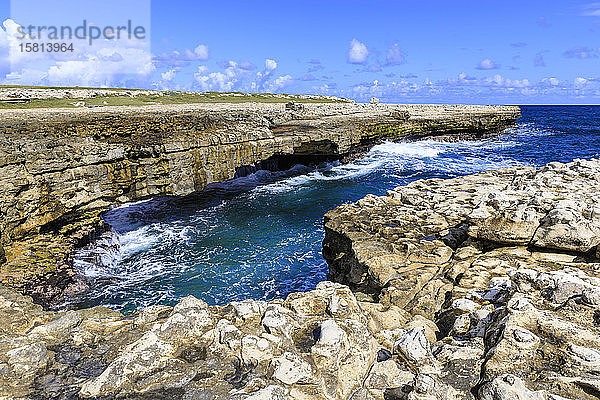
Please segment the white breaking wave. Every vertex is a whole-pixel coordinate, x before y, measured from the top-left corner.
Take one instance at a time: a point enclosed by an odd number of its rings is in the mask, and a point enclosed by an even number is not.
[[[507,128],[504,132],[505,135],[510,135],[513,137],[518,136],[535,137],[539,137],[552,135],[558,133],[551,130],[545,129],[537,124],[532,122],[526,123],[520,123],[517,125]]]
[[[116,278],[131,281],[143,281],[151,278],[161,273],[161,262],[144,263],[131,268],[123,268],[122,261],[142,253],[148,252],[160,241],[170,241],[180,243],[185,242],[188,238],[190,228],[186,226],[181,227],[174,225],[170,225],[155,223],[138,228],[131,231],[119,234],[113,231],[105,233],[91,245],[79,250],[76,254],[74,264],[82,275],[92,278]]]
[[[148,249],[159,240],[159,233],[150,225],[146,225],[136,229],[119,235],[120,247],[120,252],[123,258]],[[167,234],[166,230],[164,233]]]
[[[339,162],[329,163],[306,174],[295,176],[272,183],[259,186],[253,190],[257,193],[279,193],[297,189],[303,187],[308,187],[312,183],[319,181],[335,181],[356,178],[370,174],[383,166],[386,160],[381,159],[371,160],[362,161],[345,164],[340,164]]]
[[[74,258],[74,265],[82,275],[89,277],[101,277],[106,276],[106,270],[115,269],[122,257],[120,239],[118,235],[112,232],[106,232],[91,244],[77,251]]]
[[[468,154],[474,157],[487,157],[491,151],[510,148],[520,144],[512,140],[488,139],[490,140],[470,141],[444,142],[429,140],[418,142],[403,143],[401,142],[385,142],[374,147],[369,154],[371,155],[381,153],[402,156],[409,158],[432,159],[440,156],[448,158],[461,153]]]
[[[349,180],[364,177],[375,172],[379,172],[387,176],[407,179],[418,174],[431,172],[443,175],[447,174],[452,176],[523,165],[522,162],[492,154],[499,150],[506,150],[519,144],[513,141],[502,138],[489,140],[475,141],[443,142],[431,140],[416,142],[387,142],[374,146],[363,158],[347,164],[331,163],[317,168],[306,174],[285,178],[278,181],[258,186],[253,190],[254,194],[266,193],[273,194],[306,188],[319,181]]]
[[[432,141],[401,143],[390,142],[388,141],[375,146],[370,150],[370,155],[381,153],[400,155],[406,156],[428,158],[436,157],[441,153],[445,151],[443,147],[444,143]]]

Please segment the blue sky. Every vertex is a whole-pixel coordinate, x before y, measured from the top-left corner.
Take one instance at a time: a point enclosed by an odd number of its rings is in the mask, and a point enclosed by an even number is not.
[[[600,103],[600,3],[571,1],[554,2],[530,1],[298,1],[274,2],[157,0],[141,2],[137,9],[112,15],[110,10],[101,15],[115,19],[143,17],[144,6],[150,10],[149,30],[151,34],[149,48],[127,53],[121,49],[119,56],[99,57],[92,52],[78,54],[78,60],[50,59],[30,63],[4,59],[0,72],[1,83],[70,84],[97,86],[129,86],[166,89],[263,91],[338,95],[365,102],[373,95],[389,102],[510,104],[555,103]],[[30,16],[11,12],[9,4],[0,9],[0,17],[7,35],[11,21],[23,25]],[[54,7],[53,12],[64,17],[71,11],[69,7]],[[51,12],[43,9],[42,16],[48,19]],[[148,59],[140,56],[142,51],[149,52]]]

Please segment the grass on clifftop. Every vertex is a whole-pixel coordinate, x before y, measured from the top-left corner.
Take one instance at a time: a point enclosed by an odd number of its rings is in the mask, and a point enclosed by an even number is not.
[[[0,99],[4,98],[2,92],[9,89],[21,89],[25,92],[29,89],[75,90],[80,91],[91,90],[105,90],[114,91],[114,94],[99,93],[96,97],[84,98],[73,97],[67,98],[45,98],[39,99],[33,98],[27,103],[10,103],[0,100],[0,109],[62,108],[77,108],[111,106],[131,106],[204,103],[242,103],[249,102],[272,103],[285,103],[292,101],[306,103],[329,103],[350,102],[346,99],[321,96],[300,96],[296,95],[263,93],[257,94],[247,94],[239,92],[207,92],[199,93],[174,91],[154,92],[139,94],[133,94],[140,89],[134,89],[63,87],[43,87],[29,86],[9,87],[0,85]],[[130,93],[118,93],[120,92],[132,92]]]

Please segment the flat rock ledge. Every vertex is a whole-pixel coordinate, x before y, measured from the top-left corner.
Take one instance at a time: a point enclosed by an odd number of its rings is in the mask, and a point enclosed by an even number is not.
[[[404,357],[398,364],[401,368],[408,364],[415,376],[410,393],[391,398],[430,399],[598,399],[600,393],[600,160],[576,160],[568,164],[551,163],[541,168],[523,167],[486,172],[448,180],[434,179],[417,181],[391,191],[384,197],[370,196],[328,212],[325,217],[326,235],[323,252],[330,266],[330,279],[349,285],[359,300],[370,300],[374,303],[358,302],[374,316],[371,307],[384,314],[401,311],[409,319],[426,321],[436,330],[425,340],[412,331],[394,336],[394,350]],[[385,332],[387,327],[383,324],[375,334]]]
[[[578,161],[567,164],[552,163],[538,170],[526,167],[488,172],[454,179],[417,181],[381,197],[368,196],[356,203],[342,206],[326,214],[326,237],[324,248],[333,279],[348,283],[321,282],[315,290],[268,302],[248,300],[212,307],[190,295],[173,307],[155,305],[126,316],[102,307],[66,312],[47,312],[29,298],[0,285],[0,399],[289,399],[534,400],[597,399],[600,395],[600,280],[598,268],[600,160]]]
[[[200,191],[211,183],[221,182],[261,169],[286,169],[297,163],[307,164],[335,160],[348,160],[384,140],[412,140],[432,136],[454,140],[478,138],[499,133],[520,117],[520,108],[508,106],[466,106],[322,103],[216,103],[105,107],[77,109],[46,109],[0,110],[0,282],[33,297],[36,303],[48,306],[61,302],[63,295],[85,290],[86,284],[72,268],[72,250],[87,243],[106,228],[100,214],[116,204],[165,196],[184,196]]]

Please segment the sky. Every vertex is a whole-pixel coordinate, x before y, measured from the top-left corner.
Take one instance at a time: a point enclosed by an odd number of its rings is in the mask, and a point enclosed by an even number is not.
[[[335,95],[363,102],[377,96],[382,102],[492,104],[600,104],[600,2],[580,1],[402,1],[398,0],[344,1],[250,1],[114,0],[96,1],[0,0],[0,84],[22,84],[144,88],[198,91],[232,91]],[[36,42],[30,37],[16,39],[17,26],[80,25],[83,19],[100,28],[129,21],[144,28],[145,39],[110,40],[102,37],[89,46],[86,39],[75,42],[75,51],[50,54],[23,53],[18,46],[27,42]]]

